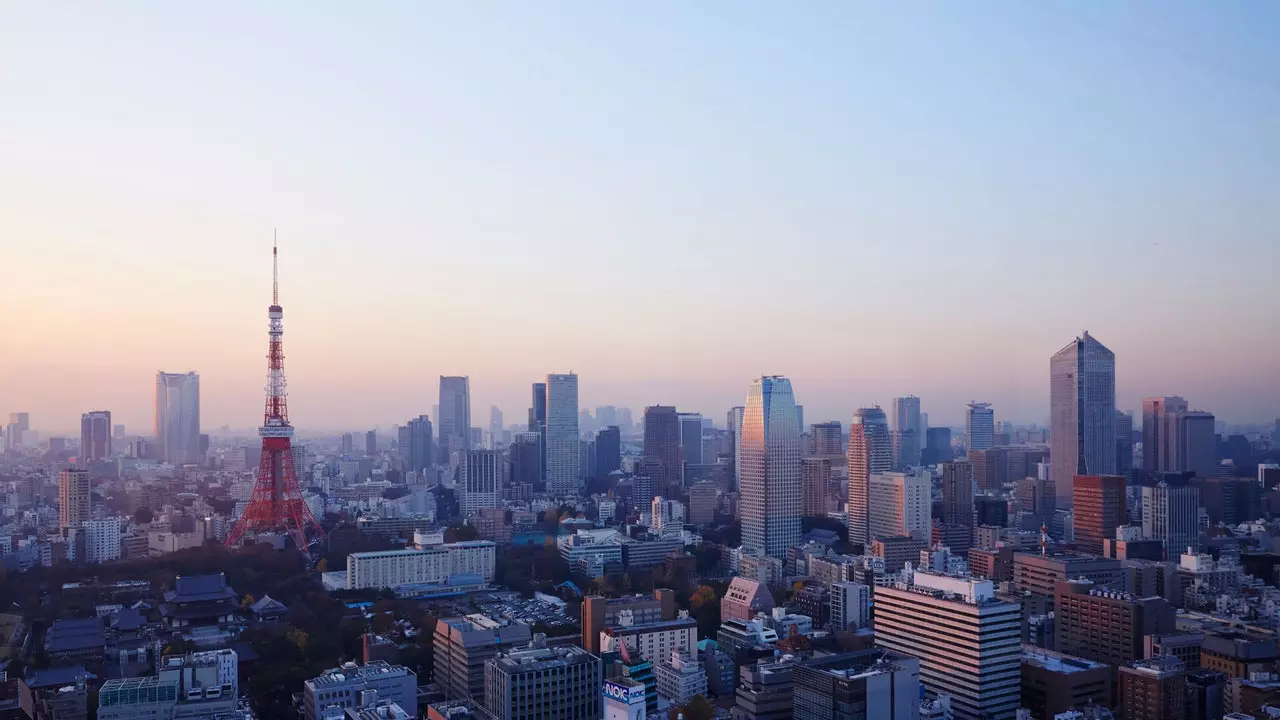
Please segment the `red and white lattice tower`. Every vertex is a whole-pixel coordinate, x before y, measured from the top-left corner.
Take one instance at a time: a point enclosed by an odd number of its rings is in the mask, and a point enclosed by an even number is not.
[[[264,422],[258,431],[263,440],[261,458],[251,499],[226,540],[228,546],[237,544],[247,534],[286,532],[292,535],[299,550],[307,552],[307,529],[312,527],[314,536],[323,536],[323,531],[302,497],[291,449],[293,430],[288,420],[282,344],[282,310],[278,298],[278,269],[277,250],[273,245],[273,301],[269,309],[269,331],[268,376]]]

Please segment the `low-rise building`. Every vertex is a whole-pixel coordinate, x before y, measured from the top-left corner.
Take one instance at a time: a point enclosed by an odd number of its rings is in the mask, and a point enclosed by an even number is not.
[[[697,695],[706,696],[708,691],[708,677],[702,665],[693,654],[680,650],[675,650],[664,660],[655,664],[654,669],[659,697],[674,705],[685,705]]]
[[[504,720],[534,720],[540,718],[554,717],[566,720],[597,720],[601,714],[601,686],[603,680],[601,662],[599,658],[576,646],[547,647],[543,637],[539,635],[529,646],[508,651],[487,660],[484,669],[485,707],[493,715]]]
[[[1058,714],[1090,704],[1110,705],[1113,697],[1112,668],[1106,664],[1067,655],[1029,645],[1022,645],[1021,677],[1022,706],[1028,710],[1032,720],[1053,720]]]
[[[377,699],[396,703],[413,717],[417,717],[417,675],[408,668],[379,661],[361,665],[353,662],[346,663],[304,683],[302,695],[302,713],[305,720],[322,720],[324,710],[334,706],[346,709],[357,709],[363,704],[362,697],[368,697],[367,693],[376,693]]]

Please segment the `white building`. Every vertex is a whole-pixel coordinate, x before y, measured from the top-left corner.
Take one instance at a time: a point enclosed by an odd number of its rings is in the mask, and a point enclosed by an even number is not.
[[[742,523],[742,547],[744,552],[785,560],[788,548],[799,544],[801,532],[802,492],[801,432],[799,414],[790,380],[780,376],[766,376],[752,379],[746,400],[742,428],[738,438],[739,513]]]
[[[484,509],[501,507],[501,479],[504,465],[501,452],[491,450],[469,450],[463,456],[459,494],[460,507],[463,517],[471,517],[478,514],[479,510]]]
[[[553,494],[561,495],[575,493],[581,484],[580,469],[581,450],[579,432],[578,401],[578,378],[576,374],[549,374],[547,378],[546,473],[547,490]]]
[[[604,576],[607,567],[612,564],[621,569],[622,564],[624,539],[616,530],[607,529],[579,531],[571,535],[559,536],[557,540],[560,554],[572,570],[581,572],[591,579]]]
[[[935,574],[904,569],[904,582],[877,588],[875,595],[876,645],[921,659],[920,682],[933,694],[950,694],[954,716],[960,720],[1013,720],[1021,701],[1020,605],[996,600],[992,581]]]
[[[657,495],[651,502],[651,528],[654,533],[663,537],[677,537],[682,533],[685,520],[685,507],[679,500],[669,500]]]
[[[604,526],[612,523],[616,515],[617,505],[616,501],[611,499],[602,499],[597,503],[598,513],[598,521],[600,525]]]
[[[864,584],[852,582],[837,582],[830,585],[831,621],[834,630],[839,631],[860,629],[868,626],[869,622],[870,588]]]
[[[928,474],[917,475],[899,472],[873,473],[868,482],[868,519],[870,539],[887,537],[910,536],[918,540],[929,541],[931,530],[931,483]]]
[[[685,705],[697,695],[707,696],[707,676],[702,664],[695,655],[689,655],[678,650],[672,652],[668,659],[654,665],[653,670],[655,676],[658,696],[673,705]]]
[[[619,651],[621,644],[625,643],[632,657],[639,655],[645,658],[659,658],[670,657],[672,652],[684,652],[690,657],[697,657],[697,622],[681,610],[680,615],[676,620],[639,624],[629,624],[629,614],[619,614],[619,625],[606,627],[600,634],[601,653]]]
[[[486,582],[493,582],[496,562],[496,545],[490,541],[478,540],[414,549],[353,553],[348,558],[346,589],[391,588],[411,584],[443,584],[456,575],[478,575]]]
[[[121,541],[122,533],[120,517],[113,517],[104,519],[86,521],[82,524],[85,540],[85,561],[90,564],[96,564],[120,559],[122,546]]]

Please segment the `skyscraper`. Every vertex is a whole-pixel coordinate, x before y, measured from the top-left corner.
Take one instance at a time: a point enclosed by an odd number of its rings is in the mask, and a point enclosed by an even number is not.
[[[610,405],[598,406],[595,410],[595,419],[601,428],[605,428],[612,425],[618,425],[618,416],[617,407]]]
[[[843,451],[843,443],[841,422],[836,421],[818,423],[811,426],[811,431],[813,442],[814,454],[818,456],[840,456]]]
[[[674,406],[659,406],[646,407],[644,412],[643,457],[649,463],[651,480],[656,493],[665,494],[669,485],[679,481],[681,474],[680,451],[680,429],[679,416]],[[652,498],[635,498],[635,502],[647,502]]]
[[[546,465],[546,484],[549,492],[562,495],[576,493],[581,484],[578,415],[578,378],[576,374],[549,374],[547,378]]]
[[[542,445],[541,436],[536,432],[521,432],[515,434],[513,441],[509,449],[509,461],[511,465],[511,482],[513,487],[527,485],[531,488],[538,488],[543,482],[541,469],[542,465],[541,453]]]
[[[1166,425],[1170,431],[1162,446],[1165,454],[1163,472],[1193,472],[1200,477],[1213,477],[1218,466],[1217,453],[1217,439],[1215,431],[1215,416],[1211,413],[1195,410],[1166,414]]]
[[[943,524],[973,528],[974,523],[973,500],[973,469],[970,463],[962,461],[943,463],[941,469],[943,500]]]
[[[89,476],[86,470],[70,468],[59,473],[59,525],[64,528],[77,528],[91,517]]]
[[[990,403],[979,403],[975,402],[968,405],[966,412],[966,446],[968,450],[981,450],[993,447],[995,434],[994,411]]]
[[[743,415],[745,408],[741,406],[736,406],[727,411],[727,430],[729,435],[730,449],[729,447],[730,456],[733,460],[733,487],[736,491],[740,486],[738,475],[739,460],[738,451],[739,442],[742,430]]]
[[[465,452],[459,489],[459,501],[463,517],[471,517],[479,514],[480,509],[501,507],[501,480],[504,468],[503,456],[499,451],[491,450],[472,449]]]
[[[420,472],[433,464],[433,430],[431,420],[425,415],[421,415],[416,418],[410,420],[405,427],[401,428],[400,453],[406,463],[406,470]]]
[[[893,452],[893,463],[895,468],[902,469],[920,464],[922,444],[924,440],[924,431],[920,409],[920,398],[911,395],[894,399],[891,408],[890,426]]]
[[[490,411],[490,419],[489,428],[490,434],[493,438],[492,442],[496,444],[500,441],[504,430],[503,419],[503,412],[496,406],[491,406]]]
[[[377,436],[376,431],[372,430],[366,431],[365,440],[365,452],[367,456],[375,456],[377,453]]]
[[[1104,539],[1115,539],[1116,527],[1127,523],[1125,481],[1123,476],[1076,476],[1073,480],[1073,517],[1074,539],[1083,551],[1096,555],[1102,556]]]
[[[826,496],[831,477],[831,462],[829,457],[823,456],[803,458],[802,477],[802,514],[807,517],[826,517]]]
[[[183,373],[171,373],[159,372],[157,376],[156,395],[156,431],[159,460],[177,465],[198,462],[200,426],[199,375],[193,372]]]
[[[868,521],[868,483],[871,475],[888,472],[892,469],[892,451],[887,419],[884,412],[879,407],[856,409],[851,423],[847,458],[849,487],[848,498],[848,513],[849,543],[868,543],[870,539]]]
[[[529,410],[528,428],[529,432],[537,432],[539,436],[540,478],[538,482],[538,486],[545,486],[546,480],[546,432],[547,410],[547,383],[532,383],[532,391],[531,406]]]
[[[596,473],[597,477],[604,478],[613,472],[621,469],[621,462],[620,430],[617,425],[611,425],[604,428],[597,433],[594,446]]]
[[[740,446],[740,513],[742,521],[742,549],[785,561],[787,549],[799,543],[801,502],[801,451],[800,430],[791,383],[786,377],[767,376],[752,380],[745,405]]]
[[[470,445],[470,429],[471,425],[469,383],[468,376],[440,376],[439,391],[439,404],[440,410],[437,419],[442,459],[446,459],[455,452],[468,449]]]
[[[703,418],[699,413],[678,413],[680,446],[684,464],[697,465],[703,464],[702,451],[702,440]]]
[[[1188,410],[1187,400],[1177,396],[1166,397],[1148,397],[1143,400],[1143,469],[1150,473],[1169,471],[1165,453],[1171,433],[1168,416]]]
[[[909,536],[917,540],[930,541],[931,482],[927,473],[922,475],[898,472],[871,474],[868,487],[869,535],[873,539]]]
[[[952,460],[954,455],[951,444],[951,429],[947,427],[927,427],[926,432],[926,442],[922,457],[922,464],[931,465]]]
[[[1116,410],[1116,474],[1127,475],[1133,467],[1133,414]]]
[[[82,464],[104,460],[112,454],[112,430],[111,415],[110,411],[92,411],[82,415],[81,426],[81,447],[79,460]]]
[[[1071,479],[1077,475],[1112,475],[1116,473],[1115,428],[1115,354],[1086,332],[1052,356],[1050,363],[1050,444],[1050,480],[1055,483],[1058,508],[1070,507],[1072,500]]]

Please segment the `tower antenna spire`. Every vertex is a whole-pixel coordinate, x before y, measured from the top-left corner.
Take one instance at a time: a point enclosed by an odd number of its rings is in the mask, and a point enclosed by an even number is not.
[[[278,251],[276,235],[276,231],[273,227],[273,305],[278,305]]]

